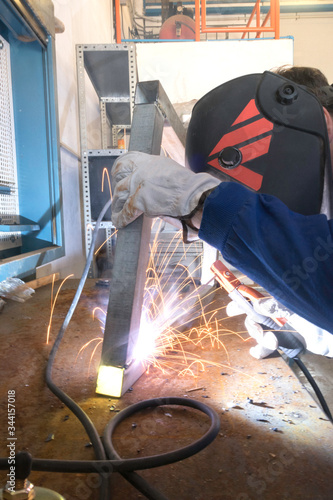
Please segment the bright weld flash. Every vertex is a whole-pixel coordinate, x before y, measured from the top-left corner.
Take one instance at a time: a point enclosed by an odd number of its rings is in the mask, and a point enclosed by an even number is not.
[[[125,369],[123,368],[102,365],[99,367],[96,390],[97,394],[107,395],[113,397],[120,397],[122,394],[122,390],[124,373]]]
[[[145,312],[143,313],[141,323],[139,336],[133,352],[133,358],[136,364],[141,363],[145,366],[148,366],[148,361],[153,355],[156,348],[156,340],[166,327],[165,321],[162,320],[150,322]],[[121,397],[123,390],[125,368],[116,367],[110,366],[100,365],[98,372],[96,391],[98,394],[107,395],[111,397]]]
[[[222,328],[216,318],[217,311],[226,307],[223,306],[212,310],[213,301],[210,302],[210,313],[205,312],[201,296],[202,291],[198,287],[194,278],[195,274],[201,266],[202,260],[201,255],[189,258],[190,246],[184,247],[180,233],[177,233],[169,243],[166,251],[158,240],[157,233],[151,247],[150,261],[148,267],[144,301],[139,334],[136,343],[131,353],[132,358],[127,367],[119,367],[100,365],[98,376],[96,392],[113,397],[120,397],[134,382],[143,373],[142,369],[148,371],[150,366],[157,368],[163,373],[167,370],[178,373],[179,376],[189,375],[197,377],[207,364],[212,365],[231,368],[227,350],[222,340],[223,335],[233,335],[237,332]],[[199,354],[192,351],[193,345],[203,349],[207,348],[207,340],[214,349],[221,349],[226,357],[226,364],[203,359]],[[198,327],[187,327],[188,322],[201,319]],[[181,251],[183,256],[176,262],[175,256]],[[138,375],[134,374],[138,367]],[[243,340],[242,335],[236,334]],[[189,268],[193,271],[189,275]],[[203,292],[207,294],[207,287]]]
[[[133,351],[133,355],[134,359],[145,362],[143,361],[147,360],[151,356],[155,349],[155,343],[156,339],[160,332],[159,331],[154,324],[149,322],[149,321],[144,314],[140,326],[140,331],[137,342],[135,346]]]

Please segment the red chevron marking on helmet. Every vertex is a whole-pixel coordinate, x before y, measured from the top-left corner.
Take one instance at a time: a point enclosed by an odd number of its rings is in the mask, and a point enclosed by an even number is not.
[[[220,152],[224,148],[228,146],[233,146],[244,142],[254,138],[270,131],[273,129],[273,123],[262,117],[261,119],[230,132],[224,135],[212,151],[209,156]]]
[[[268,153],[272,136],[270,135],[238,149],[242,152],[242,163],[246,162]]]
[[[253,100],[252,98],[240,114],[236,119],[232,125],[233,126],[244,121],[249,119],[252,118],[260,113],[256,106],[254,98]]]
[[[241,165],[233,169],[226,169],[221,166],[217,158],[216,158],[208,162],[211,166],[225,173],[230,177],[234,178],[234,179],[239,181],[249,187],[257,191],[259,190],[262,184],[263,176]]]

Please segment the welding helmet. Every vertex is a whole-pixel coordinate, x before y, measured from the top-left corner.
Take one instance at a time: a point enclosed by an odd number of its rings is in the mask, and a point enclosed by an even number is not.
[[[306,215],[332,212],[328,206],[331,195],[331,170],[329,141],[323,108],[317,97],[302,87],[281,76],[271,72],[246,75],[224,83],[201,98],[194,106],[187,133],[186,146],[186,162],[193,172],[208,172],[224,181],[236,181],[259,193],[275,195],[292,210]]]

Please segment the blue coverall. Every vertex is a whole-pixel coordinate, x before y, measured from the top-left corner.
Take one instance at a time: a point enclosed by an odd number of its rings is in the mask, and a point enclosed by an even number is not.
[[[219,250],[228,262],[260,285],[280,302],[294,312],[323,329],[333,334],[333,220],[328,220],[325,215],[303,216],[288,209],[285,204],[274,196],[255,193],[239,184],[230,182],[220,184],[207,198],[204,205],[199,237]]]

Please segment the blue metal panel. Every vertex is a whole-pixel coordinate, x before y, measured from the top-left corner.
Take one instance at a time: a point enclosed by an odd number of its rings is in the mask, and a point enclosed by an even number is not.
[[[44,53],[46,108],[48,115],[47,140],[49,163],[49,185],[53,227],[53,243],[60,246],[64,245],[63,232],[63,224],[61,208],[62,206],[61,180],[60,156],[59,145],[59,128],[57,94],[55,68],[55,49],[53,39],[49,35],[47,49]]]
[[[0,17],[4,23],[0,22],[0,32],[10,44],[12,83],[18,182],[20,215],[40,225],[40,231],[22,233],[22,248],[8,252],[9,259],[3,254],[0,269],[0,281],[9,276],[27,277],[34,275],[36,267],[64,255],[61,203],[61,186],[59,156],[57,101],[56,103],[54,48],[53,39],[49,37],[45,48],[39,41],[27,42],[20,41],[11,32],[13,22],[8,22],[3,18],[4,12],[0,7]],[[14,254],[20,251],[20,255]]]
[[[13,31],[18,35],[23,36],[32,36],[33,32],[26,22],[24,22],[22,18],[18,13],[15,8],[10,1],[6,0],[0,0],[0,17],[4,22],[9,29]]]
[[[47,118],[45,106],[46,102],[45,88],[44,59],[42,50],[38,42],[24,43],[10,36],[13,97],[17,162],[20,214],[40,224],[41,230],[35,237],[53,243],[49,186],[49,162],[47,144]]]

